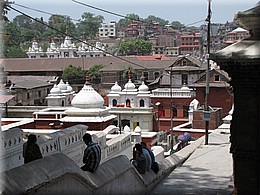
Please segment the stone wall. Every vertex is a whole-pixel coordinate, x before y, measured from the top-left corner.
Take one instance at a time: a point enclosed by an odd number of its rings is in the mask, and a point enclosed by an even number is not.
[[[141,176],[132,165],[126,156],[122,155],[112,158],[101,164],[95,173],[83,172],[77,164],[65,155],[60,153],[49,156],[43,158],[10,170],[0,174],[1,179],[0,182],[0,193],[3,194],[79,194],[134,194],[150,194],[151,190],[163,179],[169,175],[174,169],[182,164],[194,151],[198,147],[204,142],[204,136],[178,152],[160,161],[159,162],[160,170],[156,175],[152,170]]]
[[[83,125],[77,125],[72,127],[53,133],[43,136],[38,136],[37,142],[44,157],[52,155],[58,153],[63,153],[74,161],[78,166],[82,166],[82,159],[84,150],[86,146],[83,142],[82,139],[83,134],[86,132],[88,127]],[[23,132],[20,128],[16,128],[1,132],[1,139],[3,140],[1,143],[1,149],[0,162],[1,166],[0,171],[1,172],[23,165],[24,161],[22,153],[23,151],[23,145],[25,142],[23,139]],[[93,136],[93,141],[99,143],[101,147],[102,151],[102,159],[101,163],[117,155],[123,154],[127,154],[127,158],[131,158],[132,152],[132,148],[131,137],[130,133],[121,134],[110,140],[106,142],[106,134],[101,131],[87,131],[91,134],[95,134]]]

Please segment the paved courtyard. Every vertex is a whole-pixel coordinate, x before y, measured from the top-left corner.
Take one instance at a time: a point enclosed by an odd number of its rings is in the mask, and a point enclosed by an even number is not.
[[[169,176],[159,183],[157,187],[153,190],[152,195],[159,194],[184,195],[185,194],[214,195],[224,195],[231,194],[233,189],[232,172],[232,157],[229,151],[230,146],[229,139],[230,134],[224,134],[218,131],[209,135],[208,145],[202,145],[197,149],[195,151],[182,166],[175,169]]]

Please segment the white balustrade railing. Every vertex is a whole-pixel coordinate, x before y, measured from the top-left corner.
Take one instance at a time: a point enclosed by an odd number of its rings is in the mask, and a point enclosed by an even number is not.
[[[23,146],[24,142],[22,137],[23,133],[21,129],[17,128],[14,128],[10,130],[12,131],[1,131],[1,144],[0,163],[1,167],[0,168],[0,172],[22,165],[24,163],[23,154],[22,156]]]
[[[66,155],[70,158],[77,164],[80,166],[82,165],[82,161],[84,150],[86,147],[85,143],[82,141],[82,137],[87,130],[87,126],[81,125],[78,125],[59,131],[45,135],[38,136],[37,142],[39,146],[43,156],[47,156],[55,154],[60,152]],[[23,146],[24,142],[22,137],[24,132],[18,128],[5,131],[1,133],[1,150],[0,161],[2,166],[0,172],[11,169],[18,166],[22,165],[24,161],[22,153],[23,153]],[[103,162],[112,157],[117,155],[124,150],[132,147],[131,141],[131,137],[130,133],[121,134],[116,136],[110,140],[106,141],[106,134],[101,131],[97,132],[93,132],[93,141],[98,143],[101,147],[102,153],[102,162]]]
[[[195,91],[190,89],[172,89],[172,91],[168,88],[164,89],[160,89],[154,90],[152,92],[152,96],[159,97],[172,97],[170,96],[175,97],[194,97],[195,95]]]

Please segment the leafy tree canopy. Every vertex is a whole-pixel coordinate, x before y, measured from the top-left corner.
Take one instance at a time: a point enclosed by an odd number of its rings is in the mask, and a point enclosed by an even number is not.
[[[128,40],[121,43],[119,47],[119,54],[122,55],[150,55],[152,52],[152,43],[149,41],[138,39],[130,39],[132,40]]]
[[[181,29],[185,27],[185,25],[180,23],[179,21],[173,21],[172,23],[171,21],[172,28],[180,30]]]
[[[69,16],[59,15],[55,14],[51,16],[48,21],[48,25],[49,25],[58,30],[62,32],[61,33],[55,30],[50,28],[49,27],[45,35],[58,36],[65,36],[62,33],[66,33],[68,29],[71,33],[72,32],[75,30],[75,24],[74,24]]]
[[[70,65],[64,69],[62,75],[63,80],[67,81],[72,84],[81,84],[85,83],[86,71],[81,68],[82,67],[77,67],[73,65]]]
[[[4,52],[4,56],[7,58],[26,58],[28,57],[26,53],[21,47],[11,46],[10,48],[9,46],[7,50],[5,47]]]
[[[119,20],[117,24],[119,26],[125,26],[132,23],[134,20],[138,20],[142,19],[136,14],[132,13],[128,14],[127,14],[125,18]]]
[[[95,16],[93,13],[88,12],[84,12],[81,17],[82,18],[80,22],[78,23],[77,24],[77,32],[81,37],[86,38],[92,38],[96,37],[96,36],[98,32],[99,28],[103,22],[104,21],[104,17],[100,15]]]
[[[92,66],[88,71],[88,73],[92,82],[95,83],[100,83],[101,78],[101,74],[100,70],[106,65],[100,64],[96,64]]]
[[[165,20],[159,17],[157,17],[153,15],[149,15],[145,20],[144,18],[144,22],[148,23],[157,22],[161,25],[165,25],[169,24],[169,21],[167,20]]]

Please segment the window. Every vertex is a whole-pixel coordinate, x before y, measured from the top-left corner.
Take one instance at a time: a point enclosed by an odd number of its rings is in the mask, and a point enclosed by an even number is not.
[[[173,114],[172,112],[173,117],[177,117],[177,107],[175,106],[173,106]]]
[[[219,82],[220,80],[220,75],[214,75],[214,78],[215,82]]]
[[[148,72],[143,72],[143,76],[145,77],[145,80],[148,80]]]
[[[31,93],[27,92],[27,99],[30,99],[30,94]]]
[[[187,61],[185,60],[183,60],[182,63],[183,66],[186,66],[187,65]]]
[[[130,100],[128,98],[126,101],[126,107],[131,107]]]
[[[130,126],[130,120],[124,119],[122,121],[121,119],[121,124],[123,128],[127,125],[129,128]]]
[[[188,118],[188,114],[189,106],[183,106],[183,118]]]
[[[140,103],[140,107],[144,107],[145,102],[142,98],[139,103]]]
[[[69,57],[69,52],[64,52],[64,57]]]
[[[117,101],[118,100],[114,99],[112,101],[112,106],[115,107],[116,107],[117,103]]]
[[[154,75],[154,79],[158,78],[160,76],[160,72],[155,72]]]
[[[38,91],[38,96],[41,97],[41,91]]]
[[[188,83],[188,75],[186,74],[182,74],[182,85],[187,85]]]

